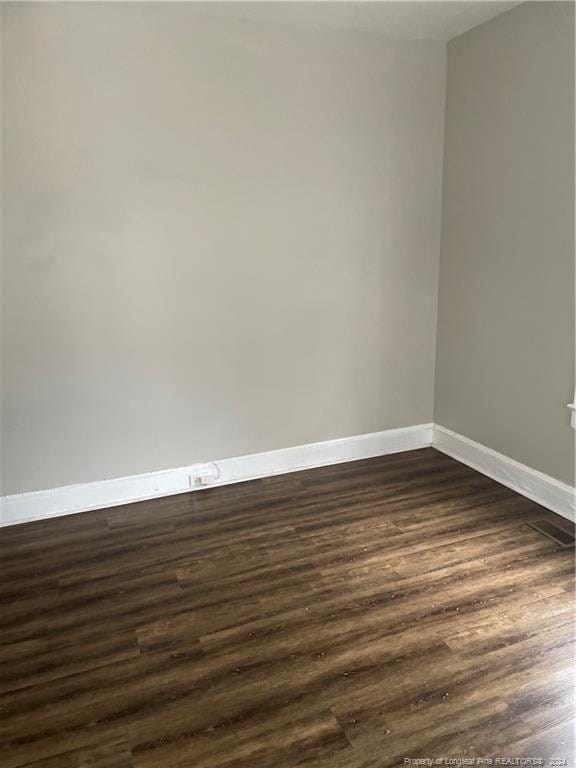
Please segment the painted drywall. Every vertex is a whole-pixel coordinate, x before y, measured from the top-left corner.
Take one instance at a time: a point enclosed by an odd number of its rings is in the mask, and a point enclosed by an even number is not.
[[[319,32],[197,17],[187,3],[5,3],[2,7],[3,148],[2,315],[2,493],[8,494],[115,477],[432,421],[445,81],[445,45],[435,42],[390,40],[355,33]]]
[[[574,437],[566,404],[573,399],[574,386],[574,4],[558,2],[528,2],[451,41],[448,46],[448,75],[435,406],[435,422],[569,484],[574,482]]]

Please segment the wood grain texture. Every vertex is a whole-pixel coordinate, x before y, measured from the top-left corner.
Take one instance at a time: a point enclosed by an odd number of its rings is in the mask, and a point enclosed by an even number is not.
[[[573,550],[561,548],[526,524],[540,518],[570,524],[528,500],[434,450],[425,449],[4,529],[0,532],[2,631],[0,641],[0,765],[4,768],[268,768],[380,768],[403,764],[405,757],[490,756],[560,758],[573,765]]]

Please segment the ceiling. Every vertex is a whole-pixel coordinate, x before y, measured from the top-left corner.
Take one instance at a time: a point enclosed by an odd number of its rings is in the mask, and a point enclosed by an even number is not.
[[[335,29],[377,33],[404,39],[429,39],[446,41],[520,4],[515,2],[453,0],[446,2],[431,0],[405,0],[401,1],[373,0],[367,2],[362,0],[262,0],[245,2],[241,0],[226,1],[212,0],[208,2],[196,2],[190,4],[197,12],[207,16],[233,18],[242,20],[296,25],[324,29]]]

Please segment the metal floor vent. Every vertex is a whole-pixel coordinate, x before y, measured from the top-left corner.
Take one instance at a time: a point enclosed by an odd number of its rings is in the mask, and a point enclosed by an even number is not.
[[[528,523],[529,526],[551,539],[562,547],[569,547],[574,545],[575,539],[574,533],[566,530],[551,522],[544,520]]]

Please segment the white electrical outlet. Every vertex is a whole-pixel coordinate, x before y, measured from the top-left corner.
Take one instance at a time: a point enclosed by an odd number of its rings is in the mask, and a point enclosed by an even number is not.
[[[189,481],[190,487],[200,487],[207,486],[217,481],[219,477],[219,470],[216,464],[211,463],[209,464],[199,465],[193,468],[193,472],[189,476]]]

